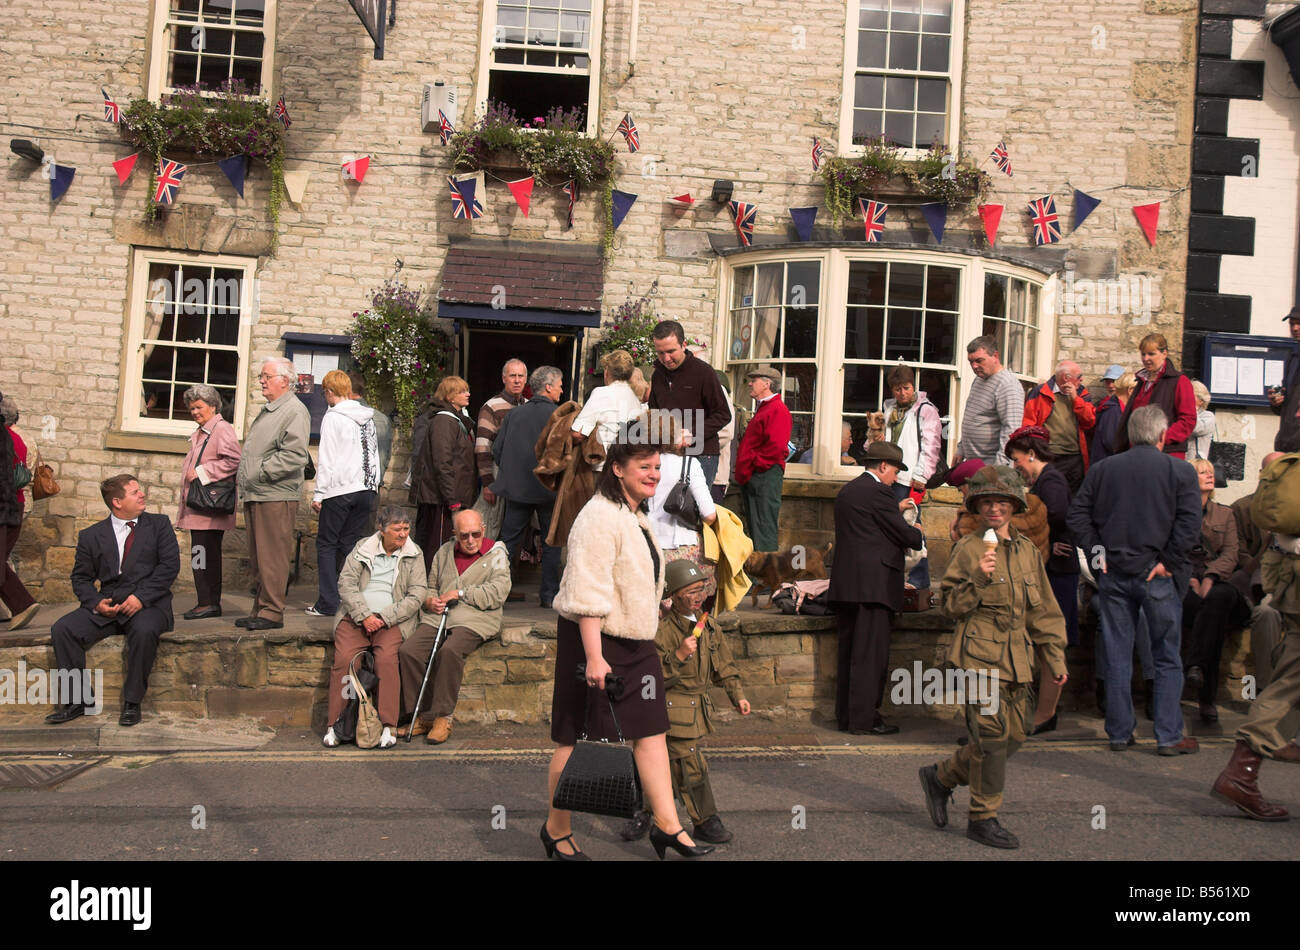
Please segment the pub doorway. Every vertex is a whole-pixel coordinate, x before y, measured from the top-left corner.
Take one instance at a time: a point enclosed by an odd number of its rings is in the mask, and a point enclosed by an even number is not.
[[[517,358],[524,361],[530,373],[539,366],[552,365],[562,370],[564,389],[560,402],[573,398],[575,374],[579,371],[581,331],[570,327],[539,327],[535,325],[513,328],[464,325],[461,331],[459,355],[460,375],[465,378],[470,388],[469,413],[475,420],[479,410],[484,403],[502,390],[501,368],[508,359]]]

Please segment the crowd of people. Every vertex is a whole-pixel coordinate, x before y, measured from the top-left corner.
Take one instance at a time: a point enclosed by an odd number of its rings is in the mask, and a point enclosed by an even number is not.
[[[311,424],[289,359],[266,359],[257,378],[266,401],[240,442],[215,388],[198,384],[183,395],[196,426],[182,465],[176,526],[189,531],[196,599],[185,620],[221,617],[223,538],[242,503],[254,593],[252,610],[234,623],[251,631],[283,628],[298,509],[305,480],[314,479],[318,594],[307,615],[332,618],[335,644],[324,745],[340,745],[348,677],[361,653],[373,655],[381,748],[421,735],[432,745],[449,739],[467,657],[501,632],[506,602],[522,598],[514,575],[534,552],[542,570],[538,604],[559,614],[549,784],[552,795],[578,738],[619,736],[631,742],[646,806],[623,833],[629,840],[649,832],[655,851],[697,856],[730,837],[718,814],[698,740],[713,730],[704,691],[720,684],[743,715],[751,710],[713,613],[736,604],[749,586],[741,567],[752,551],[774,552],[792,425],[777,368],[756,365],[745,375],[754,407],[741,438],[725,378],[686,348],[682,325],[666,320],[652,330],[657,366],[648,384],[625,350],[603,354],[603,383],[584,402],[566,401],[563,371],[510,359],[502,368],[502,387],[471,419],[467,381],[447,375],[412,426],[407,509],[376,504],[392,450],[392,423],[362,400],[363,380],[335,369],[321,380],[326,404],[316,462],[308,452]],[[1112,751],[1133,746],[1136,722],[1130,686],[1133,650],[1138,650],[1159,755],[1194,753],[1179,707],[1184,685],[1195,691],[1201,720],[1215,722],[1225,630],[1250,623],[1266,710],[1246,728],[1215,792],[1258,819],[1279,816],[1253,784],[1261,756],[1294,761],[1295,650],[1295,593],[1284,584],[1297,553],[1252,522],[1249,501],[1218,505],[1208,393],[1173,366],[1164,337],[1152,332],[1139,344],[1141,371],[1110,366],[1095,404],[1071,360],[1027,394],[988,335],[971,340],[966,354],[974,376],[952,465],[944,460],[942,415],[905,364],[890,368],[879,431],[859,448],[847,422],[840,460],[866,469],[835,498],[835,554],[827,590],[839,631],[836,720],[844,732],[888,735],[900,731],[881,717],[892,620],[907,590],[931,584],[918,517],[939,483],[959,487],[964,501],[936,601],[956,625],[948,665],[996,680],[998,703],[966,702],[967,740],[950,758],[920,771],[929,814],[943,828],[953,788],[970,786],[968,837],[1000,849],[1019,845],[998,820],[1008,758],[1029,735],[1054,729],[1068,646],[1078,644],[1081,604],[1096,609],[1098,701]],[[81,670],[87,646],[117,632],[127,640],[121,724],[137,723],[160,635],[173,626],[171,588],[181,566],[172,522],[148,511],[138,478],[122,473],[100,485],[108,517],[80,533],[72,579],[80,606],[54,623],[51,636],[60,669]],[[14,477],[28,457],[11,400],[0,399],[9,438],[0,439],[0,526],[7,556],[21,527],[24,497]],[[1300,360],[1293,359],[1271,403],[1284,419],[1269,465],[1296,440]],[[539,835],[550,858],[583,860],[568,813],[553,806]],[[6,560],[0,594],[20,629],[38,608]],[[720,503],[731,482],[738,486],[744,521]],[[75,720],[92,702],[56,708],[49,723]],[[686,803],[694,833],[678,822],[674,795]],[[1300,310],[1288,322],[1300,340]]]

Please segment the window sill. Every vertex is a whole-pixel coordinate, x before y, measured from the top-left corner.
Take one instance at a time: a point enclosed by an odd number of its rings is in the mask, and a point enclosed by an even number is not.
[[[132,451],[184,455],[189,451],[191,445],[189,436],[112,430],[106,433],[105,448]]]

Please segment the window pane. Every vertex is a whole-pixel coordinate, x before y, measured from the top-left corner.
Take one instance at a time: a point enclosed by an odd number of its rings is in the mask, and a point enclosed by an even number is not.
[[[529,36],[527,42],[531,45],[557,45],[558,41],[559,17],[557,12],[533,8],[529,14],[527,31]]]
[[[810,261],[806,262],[793,262],[788,265],[786,303],[793,306],[815,305],[819,303],[820,262]]]
[[[861,0],[859,15],[859,28],[886,29],[888,25],[888,14],[889,0]]]
[[[920,68],[925,71],[942,72],[947,72],[949,68],[949,39],[945,36],[927,36],[923,37],[921,44],[921,59]]]
[[[885,138],[897,145],[906,148],[914,147],[915,143],[913,131],[914,117],[913,113],[887,112],[885,116],[884,133]]]
[[[788,308],[786,312],[785,341],[783,356],[787,358],[812,358],[816,356],[818,310],[815,306],[806,308]]]
[[[1019,280],[1011,280],[1009,284],[1008,309],[1007,313],[1008,319],[1021,322],[1026,322],[1026,282]]]
[[[770,360],[779,354],[781,334],[781,307],[758,308],[754,311],[752,356],[756,359]]]
[[[950,404],[950,395],[954,374],[936,370],[922,369],[919,374],[918,381],[918,386],[920,390],[925,392],[930,401],[934,403],[942,415],[949,415],[951,411]]]
[[[262,55],[264,44],[264,34],[257,32],[244,32],[235,33],[235,54],[239,56],[260,59]]]
[[[857,67],[862,68],[884,68],[886,64],[887,33],[876,31],[859,31],[858,42]]]
[[[917,80],[917,107],[920,112],[946,113],[947,93],[947,82],[943,80]]]
[[[847,309],[844,359],[882,359],[884,340],[884,308],[850,307]]]
[[[752,306],[754,267],[746,266],[733,270],[733,294],[732,307]]]
[[[861,144],[868,141],[881,138],[883,134],[883,111],[866,111],[858,109],[854,111],[854,124],[852,136],[854,144]]]
[[[1014,372],[1023,373],[1027,371],[1025,360],[1025,327],[1018,323],[1011,323],[1006,326],[1007,342],[1002,353],[1003,363]]]
[[[238,354],[233,352],[208,351],[208,365],[207,382],[211,384],[236,385],[238,376]]]
[[[504,49],[494,51],[494,56],[495,62],[502,64],[520,64],[524,63],[524,51],[520,50]]]
[[[985,283],[983,313],[986,317],[1005,318],[1006,314],[1006,277],[992,274],[985,274]]]
[[[911,33],[891,33],[889,48],[889,67],[896,69],[916,69],[918,64],[919,50],[919,35]]]
[[[884,96],[885,80],[880,76],[864,76],[860,75],[855,78],[855,107],[859,109],[873,108],[878,110],[882,105]]]
[[[927,272],[926,307],[933,312],[935,308],[954,311],[958,309],[958,299],[959,273],[957,269],[934,266],[929,266]]]
[[[922,358],[923,362],[940,363],[950,363],[955,360],[957,315],[928,309],[926,313]]]
[[[891,78],[886,81],[886,109],[911,111],[915,106],[916,81],[910,78]]]
[[[881,383],[882,372],[878,366],[846,365],[844,369],[844,386],[843,413],[866,413],[878,411],[882,405],[881,390]]]
[[[916,31],[920,29],[920,18],[921,4],[920,0],[893,0],[890,24],[891,30],[896,30]]]
[[[892,307],[919,307],[924,303],[922,299],[925,269],[924,265],[908,264],[893,264],[890,269],[889,292],[888,304]]]
[[[882,262],[852,262],[850,266],[847,302],[852,305],[857,304],[883,305],[885,301],[886,271],[886,264]]]
[[[902,359],[909,362],[919,361],[921,353],[921,310],[903,310],[891,308],[888,312],[888,330],[886,344],[885,359],[892,361]]]
[[[177,53],[172,55],[169,76],[170,85],[174,86],[187,85],[193,85],[198,79],[198,56],[194,55]]]
[[[952,0],[924,0],[922,27],[925,32],[951,34],[951,20]]]
[[[231,31],[208,28],[204,31],[202,44],[199,50],[206,55],[220,55],[227,56],[231,53],[232,43],[232,36]]]
[[[758,265],[756,279],[757,285],[754,304],[760,306],[779,306],[782,302],[782,285],[784,274],[784,266],[781,262]]]
[[[915,141],[918,147],[927,147],[934,144],[944,144],[945,115],[919,114],[916,118],[916,126]]]
[[[230,59],[204,56],[201,60],[199,72],[199,84],[206,89],[215,89],[228,79],[230,75]]]
[[[798,413],[811,413],[815,404],[815,389],[817,368],[815,364],[802,363],[779,365],[777,368],[782,370],[784,375],[782,397],[788,408],[798,417]]]
[[[238,344],[239,313],[238,309],[222,309],[213,313],[209,321],[208,342],[213,345],[220,346],[234,346]]]
[[[1025,322],[1034,327],[1039,327],[1040,318],[1039,289],[1037,285],[1029,285]]]
[[[525,61],[527,65],[547,67],[552,67],[556,66],[556,53],[549,51],[527,51]]]

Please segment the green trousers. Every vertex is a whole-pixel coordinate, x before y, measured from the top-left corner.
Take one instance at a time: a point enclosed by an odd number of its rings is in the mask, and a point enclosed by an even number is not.
[[[969,819],[980,820],[996,817],[1002,803],[1007,759],[1024,743],[1026,736],[1026,720],[1029,715],[1030,685],[1012,683],[1000,685],[998,710],[995,715],[985,715],[978,703],[968,703],[965,710],[969,741],[948,759],[938,764],[938,780],[948,788],[964,785],[970,786]]]
[[[702,754],[698,739],[675,739],[669,736],[667,743],[674,791],[685,807],[693,822],[697,825],[718,813],[709,778],[707,765]]]
[[[1285,635],[1280,655],[1276,659],[1270,683],[1253,702],[1248,717],[1236,733],[1236,737],[1247,742],[1256,753],[1269,757],[1292,740],[1300,723],[1300,559],[1267,550],[1261,560],[1264,589],[1274,594],[1273,606],[1280,612]]]
[[[746,529],[754,544],[754,550],[760,552],[773,552],[779,550],[778,527],[784,471],[778,463],[766,471],[754,473],[749,481],[742,486],[742,492]]]

